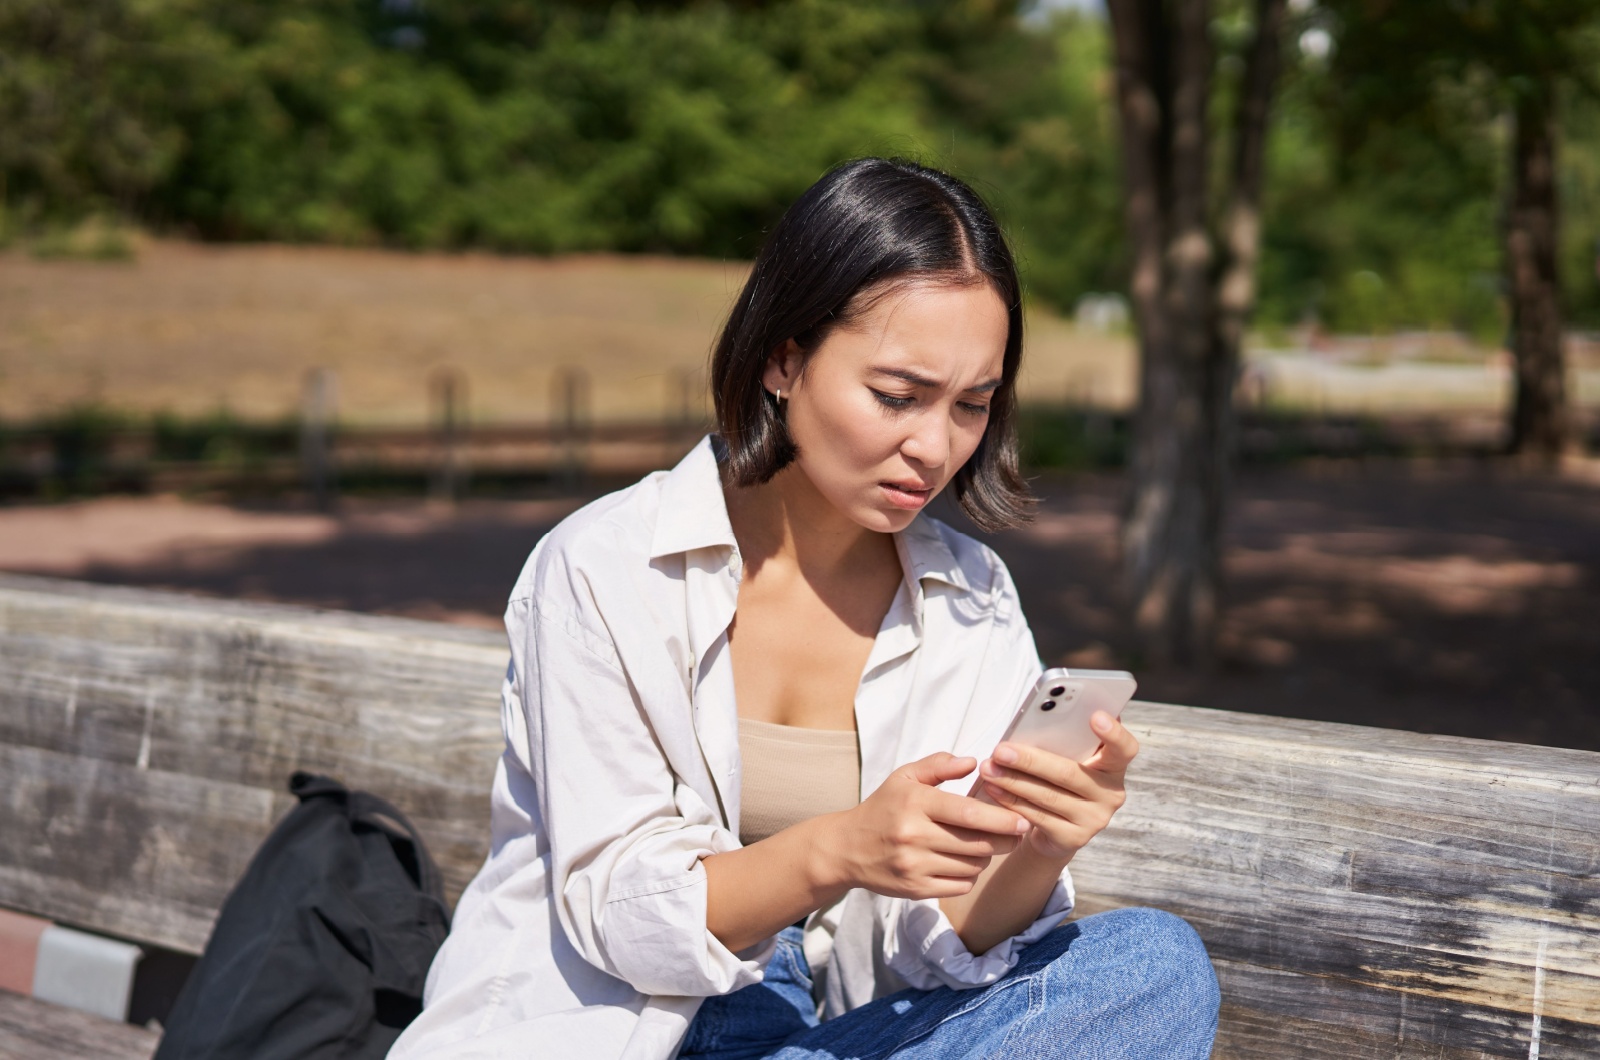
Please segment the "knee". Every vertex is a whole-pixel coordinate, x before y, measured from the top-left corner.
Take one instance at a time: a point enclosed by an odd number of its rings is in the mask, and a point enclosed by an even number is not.
[[[1215,972],[1203,941],[1187,921],[1164,910],[1136,907],[1111,911],[1085,920],[1105,920],[1095,928],[1105,933],[1121,960],[1133,966],[1139,976],[1150,988],[1160,990],[1198,1014],[1208,1014],[1214,1019],[1220,1004],[1220,994]]]

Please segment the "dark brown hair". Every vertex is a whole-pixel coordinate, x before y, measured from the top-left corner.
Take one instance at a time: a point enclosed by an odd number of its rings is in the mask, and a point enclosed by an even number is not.
[[[985,433],[973,455],[951,480],[955,500],[976,526],[989,532],[1026,522],[1033,499],[1019,471],[1015,421],[1015,386],[1021,359],[1023,328],[1020,288],[1013,257],[991,212],[970,187],[948,174],[908,161],[868,158],[845,163],[830,171],[791,205],[768,236],[715,346],[711,374],[719,432],[727,448],[726,467],[731,482],[744,487],[765,482],[795,459],[797,450],[775,400],[763,386],[763,372],[773,352],[791,338],[809,356],[834,328],[848,325],[892,286],[923,280],[951,283],[990,283],[1008,309],[1008,331],[1000,386],[993,392]]]

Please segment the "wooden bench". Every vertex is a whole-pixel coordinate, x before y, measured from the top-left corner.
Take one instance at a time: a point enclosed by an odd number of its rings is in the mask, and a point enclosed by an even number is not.
[[[1187,917],[1207,940],[1222,982],[1224,1005],[1219,1058],[1600,1057],[1600,754],[1311,723],[1159,704],[1136,704],[1127,720],[1144,744],[1127,809],[1074,866],[1084,912],[1126,904],[1155,904]],[[445,873],[452,902],[480,864],[486,846],[488,785],[499,746],[498,688],[508,657],[499,635],[421,622],[240,603],[0,575],[0,769],[8,811],[0,835],[0,906],[102,933],[198,953],[220,903],[273,823],[290,805],[284,782],[296,767],[324,772],[391,798],[418,824]],[[0,1054],[148,1056],[156,1036],[13,997],[0,997]]]

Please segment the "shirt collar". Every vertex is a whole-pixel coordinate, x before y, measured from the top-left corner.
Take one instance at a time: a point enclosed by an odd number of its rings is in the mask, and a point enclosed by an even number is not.
[[[938,526],[929,518],[919,515],[912,523],[897,535],[903,565],[906,571],[908,582],[917,585],[926,580],[939,581],[964,592],[971,592],[971,584]]]
[[[707,435],[666,476],[661,489],[659,510],[650,553],[652,559],[702,548],[719,546],[736,547],[736,542],[728,516],[712,436]]]
[[[657,522],[651,545],[651,559],[708,547],[738,547],[728,516],[712,435],[705,437],[667,474],[662,486]],[[967,593],[972,586],[938,527],[931,520],[920,515],[895,537],[908,584],[918,589],[924,580],[938,581]]]

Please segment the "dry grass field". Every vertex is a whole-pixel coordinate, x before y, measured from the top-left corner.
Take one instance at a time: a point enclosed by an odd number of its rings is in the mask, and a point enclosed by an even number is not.
[[[705,410],[704,368],[711,342],[745,274],[744,263],[595,255],[554,259],[270,245],[221,246],[143,239],[132,261],[40,260],[17,251],[0,253],[0,422],[17,423],[88,404],[136,414],[166,412],[194,418],[225,410],[244,420],[273,421],[295,414],[308,371],[324,367],[336,373],[338,417],[353,426],[416,426],[428,421],[430,380],[444,368],[465,377],[469,418],[477,424],[540,424],[557,415],[556,373],[578,366],[590,377],[590,415],[599,420],[672,418]],[[1317,349],[1255,350],[1245,387],[1285,407],[1356,413],[1498,411],[1511,394],[1508,356],[1450,335],[1323,339]],[[1067,400],[1123,409],[1132,402],[1136,380],[1134,352],[1128,338],[1077,329],[1069,320],[1037,308],[1030,312],[1022,398],[1047,404]],[[1572,341],[1571,395],[1586,417],[1600,416],[1600,341]]]
[[[294,413],[307,371],[327,367],[337,374],[339,415],[345,422],[375,425],[420,425],[428,416],[428,381],[442,367],[466,377],[470,417],[480,423],[536,423],[552,416],[554,373],[577,366],[590,374],[592,413],[597,419],[648,418],[680,412],[686,373],[702,373],[714,335],[745,274],[744,264],[609,256],[543,259],[282,246],[217,246],[144,240],[130,262],[41,261],[17,252],[0,254],[0,419],[16,421],[91,402],[122,411],[207,415],[223,408],[244,419],[276,419]],[[1117,405],[1131,400],[1134,376],[1131,346],[1125,339],[1079,334],[1070,323],[1044,313],[1032,314],[1025,395],[1046,400],[1074,396]]]

